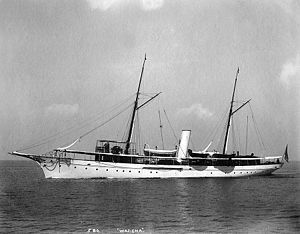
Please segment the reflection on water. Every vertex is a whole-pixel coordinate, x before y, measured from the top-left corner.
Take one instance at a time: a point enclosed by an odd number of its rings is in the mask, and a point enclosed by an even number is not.
[[[299,194],[299,163],[290,163],[272,176],[268,176],[233,179],[116,179],[65,180],[55,179],[46,180],[37,165],[29,161],[1,162],[0,167],[0,228],[2,232],[50,232],[54,231],[63,232],[85,232],[90,228],[97,229],[103,233],[117,233],[121,230],[136,229],[154,233],[172,233],[223,232],[227,233],[238,232],[273,232],[282,233],[300,231],[299,222],[300,213]]]

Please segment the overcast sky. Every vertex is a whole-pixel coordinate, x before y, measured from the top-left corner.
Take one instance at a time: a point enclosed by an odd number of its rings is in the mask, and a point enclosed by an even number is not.
[[[235,127],[243,133],[235,133],[243,152],[244,145],[246,117],[249,117],[249,138],[248,151],[267,154],[282,154],[287,143],[289,144],[289,152],[291,160],[300,160],[300,141],[299,137],[300,125],[300,5],[299,1],[285,0],[196,1],[158,0],[100,0],[56,1],[30,0],[24,1],[0,0],[0,142],[1,150],[0,159],[12,158],[6,153],[38,142],[42,139],[72,128],[100,114],[108,108],[121,102],[136,92],[137,85],[145,51],[147,55],[142,91],[150,93],[162,91],[162,95],[140,114],[140,122],[143,136],[150,145],[160,145],[157,104],[161,109],[166,147],[174,147],[174,137],[172,131],[167,130],[168,124],[163,112],[164,107],[177,136],[182,129],[192,129],[192,142],[190,146],[196,150],[202,150],[215,135],[215,126],[220,125],[219,131],[223,131],[225,122],[219,123],[227,109],[230,101],[236,69],[240,67],[237,89],[237,98],[242,101],[250,99],[258,131],[250,127],[251,113],[247,112],[250,108],[246,107],[236,114],[242,119]],[[93,151],[96,139],[120,137],[128,119],[126,115],[112,125],[97,130],[79,143],[78,148]],[[33,150],[42,153],[57,147],[66,145],[101,122],[100,120]],[[219,139],[215,139],[211,149],[218,149]],[[258,134],[263,140],[264,150],[256,138]]]

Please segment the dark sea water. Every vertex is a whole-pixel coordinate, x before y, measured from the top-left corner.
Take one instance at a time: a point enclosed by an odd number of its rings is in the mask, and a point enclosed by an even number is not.
[[[0,161],[0,229],[2,233],[38,233],[42,232],[49,233],[98,231],[102,233],[232,233],[300,233],[300,162],[291,162],[271,176],[232,179],[108,179],[64,180],[60,179],[45,179],[41,170],[36,163],[29,161]]]

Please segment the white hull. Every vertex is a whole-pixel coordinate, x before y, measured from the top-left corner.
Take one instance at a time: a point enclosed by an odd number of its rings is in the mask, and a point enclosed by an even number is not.
[[[233,167],[229,166],[199,166],[177,165],[156,165],[123,163],[101,162],[78,160],[72,160],[69,165],[63,162],[59,163],[38,163],[41,167],[46,178],[66,178],[70,179],[91,178],[192,178],[225,177],[244,177],[258,175],[267,175],[282,167],[282,163],[275,164],[244,166],[237,166]]]

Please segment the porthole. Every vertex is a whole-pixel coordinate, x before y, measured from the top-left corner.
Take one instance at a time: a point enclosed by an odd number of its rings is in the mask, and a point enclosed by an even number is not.
[[[58,166],[61,167],[61,165]]]
[[[130,170],[129,172],[131,172]]]
[[[140,171],[137,172],[140,173]]]
[[[235,172],[234,173],[235,175]]]
[[[158,173],[157,171],[156,173]]]
[[[98,170],[98,168],[95,169]]]
[[[152,173],[152,171],[149,172]]]
[[[125,172],[125,170],[122,171]]]
[[[108,169],[105,170],[108,171]]]
[[[76,165],[74,168],[76,169]]]
[[[88,169],[86,168],[85,168],[86,170]]]
[[[212,175],[212,172],[211,173]]]
[[[118,170],[115,171],[118,172]]]

